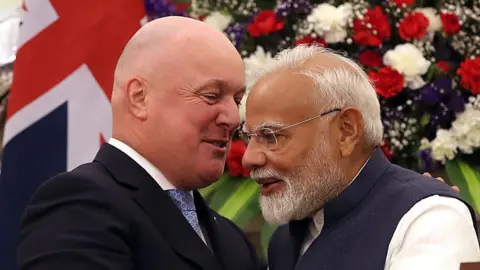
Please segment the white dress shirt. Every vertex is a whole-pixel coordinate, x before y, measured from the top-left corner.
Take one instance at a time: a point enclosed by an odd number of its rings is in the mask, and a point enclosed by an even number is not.
[[[108,143],[123,152],[131,158],[143,168],[158,184],[164,191],[177,189],[173,184],[169,182],[167,178],[151,163],[145,158],[132,148],[126,144],[114,138],[110,138]],[[202,232],[200,236],[202,240],[206,243],[205,237]],[[193,192],[189,193],[193,196]]]
[[[480,261],[480,251],[470,212],[466,206],[457,199],[435,195],[424,199],[416,203],[400,220],[390,242],[385,263],[385,270],[409,270],[413,269],[432,270],[448,270],[459,269],[461,262],[475,262]],[[308,228],[309,229],[301,249],[302,256],[312,243],[321,233],[324,223],[324,213],[322,209],[313,216]]]

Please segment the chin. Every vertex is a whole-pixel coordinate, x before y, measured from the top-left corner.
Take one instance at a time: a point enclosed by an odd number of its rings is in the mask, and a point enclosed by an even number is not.
[[[224,166],[220,167],[222,168],[213,168],[210,170],[201,172],[199,175],[200,176],[202,188],[204,188],[216,182],[220,179],[224,172]]]

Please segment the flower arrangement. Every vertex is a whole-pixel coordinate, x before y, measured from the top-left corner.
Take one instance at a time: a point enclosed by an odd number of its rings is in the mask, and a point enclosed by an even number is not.
[[[165,4],[152,13],[158,16],[173,15],[189,16],[203,20],[228,36],[244,58],[247,76],[247,86],[251,86],[251,76],[271,61],[276,53],[283,49],[300,44],[317,44],[344,52],[362,65],[375,85],[381,104],[385,130],[384,152],[397,164],[419,171],[434,171],[438,166],[462,153],[470,154],[480,146],[471,140],[459,141],[466,137],[452,135],[452,126],[457,116],[472,117],[477,115],[471,113],[463,114],[470,97],[474,97],[480,93],[480,8],[476,0],[448,0],[444,1],[398,0],[376,1],[358,0],[342,1],[276,0],[248,0],[244,1],[226,0],[195,0],[189,9],[182,12],[173,10],[171,5]],[[456,143],[443,144],[454,139]],[[150,3],[160,3],[156,0],[149,0]],[[164,10],[171,10],[168,15]]]
[[[183,14],[206,22],[225,34],[236,47],[244,59],[247,77],[247,88],[252,86],[252,75],[272,60],[274,55],[283,49],[300,44],[318,44],[337,51],[341,51],[361,64],[375,85],[380,102],[385,133],[382,149],[392,162],[420,172],[433,171],[445,165],[449,172],[461,172],[456,179],[461,178],[474,169],[470,165],[478,165],[480,159],[472,159],[467,163],[461,161],[452,165],[451,161],[476,154],[480,144],[480,46],[480,6],[477,0],[327,0],[195,0]],[[234,141],[230,161],[226,163],[230,173],[246,177],[248,172],[241,172],[232,160],[240,157],[241,146]],[[477,191],[477,209],[480,209],[480,174],[475,171]],[[460,185],[464,192],[470,188]],[[240,109],[243,118],[244,108]]]

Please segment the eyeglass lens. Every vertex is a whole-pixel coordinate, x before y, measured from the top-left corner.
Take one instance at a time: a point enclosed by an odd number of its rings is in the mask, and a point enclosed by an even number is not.
[[[276,147],[277,145],[277,140],[275,134],[273,130],[268,128],[262,128],[264,129],[259,129],[256,133],[242,132],[241,131],[241,136],[244,142],[247,144],[250,142],[252,136],[258,137],[257,138],[257,142],[267,149],[272,149]]]

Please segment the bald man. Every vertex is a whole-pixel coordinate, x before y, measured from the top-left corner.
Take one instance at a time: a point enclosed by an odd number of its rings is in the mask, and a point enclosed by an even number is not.
[[[101,147],[94,161],[52,178],[40,187],[27,209],[22,223],[17,262],[22,270],[76,270],[169,269],[238,270],[259,269],[260,265],[254,249],[239,228],[207,207],[197,190],[216,182],[222,174],[232,135],[240,123],[238,106],[245,92],[244,70],[242,60],[236,50],[225,36],[200,21],[177,17],[167,17],[148,23],[137,32],[127,44],[118,62],[112,97],[113,123],[113,138]]]
[[[378,147],[382,140],[383,130],[378,99],[368,77],[354,61],[319,47],[300,46],[282,52],[254,85],[248,97],[244,133],[249,144],[243,157],[243,166],[251,171],[250,177],[261,185],[260,204],[265,220],[280,225],[270,240],[268,255],[270,270],[343,270],[360,269],[365,270],[458,269],[461,262],[480,261],[480,251],[473,208],[460,198],[454,190],[444,183],[391,164]]]

